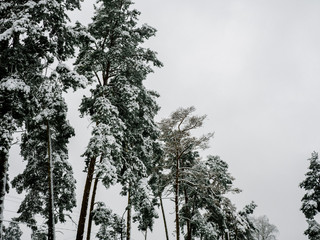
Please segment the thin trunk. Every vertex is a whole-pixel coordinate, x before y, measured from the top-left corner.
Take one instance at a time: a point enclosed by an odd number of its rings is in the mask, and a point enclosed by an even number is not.
[[[97,187],[99,180],[98,176],[96,176],[94,183],[92,195],[91,199],[89,215],[88,225],[87,234],[87,240],[90,240],[91,235],[91,231],[92,225],[93,216],[92,212],[94,208],[96,192],[97,191]]]
[[[131,236],[131,188],[129,185],[128,194],[128,198],[127,213],[127,238],[125,239],[130,240]]]
[[[2,153],[1,152],[0,167],[0,208],[0,239],[3,239],[3,218],[4,204],[4,200],[6,192],[7,179],[8,161],[6,154]]]
[[[94,170],[96,161],[96,157],[92,157],[90,160],[88,168],[87,176],[84,190],[80,214],[79,218],[78,225],[76,240],[83,240],[84,230],[86,219],[88,206],[90,191],[93,178]]]
[[[188,198],[186,188],[184,188],[185,202],[185,203],[187,210],[187,221],[186,219],[187,227],[187,238],[185,239],[190,240],[191,240],[191,234],[190,219],[191,218],[190,209],[188,206]]]
[[[163,218],[165,230],[166,236],[166,240],[169,240],[169,238],[167,224],[165,214],[163,203],[161,193],[160,194],[159,198],[160,200],[160,204]]]
[[[176,161],[176,170],[175,187],[175,210],[176,232],[176,240],[180,240],[179,219],[179,204],[178,200],[179,190],[179,158],[177,158]]]
[[[145,240],[147,240],[147,235],[148,229],[146,229],[145,234]]]
[[[48,181],[49,187],[49,204],[48,211],[49,209],[48,226],[48,240],[55,240],[55,229],[54,210],[54,203],[53,184],[53,172],[52,153],[51,134],[49,121],[47,121],[47,134],[48,146],[47,151],[48,149],[48,169],[49,183]]]
[[[8,164],[9,158],[9,151],[11,146],[13,131],[14,133],[15,127],[13,121],[10,117],[8,117],[0,116],[0,119],[2,127],[4,126],[8,126],[0,132],[0,142],[2,148],[0,148],[0,202],[0,239],[3,239],[3,227],[4,202],[6,193],[8,189],[8,182],[7,184],[8,178],[7,178],[9,163]]]

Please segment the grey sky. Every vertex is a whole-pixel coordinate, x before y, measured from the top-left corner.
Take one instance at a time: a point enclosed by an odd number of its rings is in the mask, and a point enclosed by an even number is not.
[[[311,152],[320,148],[320,26],[320,2],[314,0],[162,0],[136,0],[135,8],[142,12],[140,20],[158,29],[157,36],[146,43],[150,48],[157,51],[165,66],[149,76],[146,85],[160,93],[159,103],[162,108],[157,120],[167,116],[178,107],[196,106],[198,114],[208,114],[204,131],[216,133],[207,154],[218,155],[229,164],[230,171],[236,179],[235,185],[244,191],[232,197],[239,209],[253,200],[258,204],[255,215],[266,215],[280,230],[279,240],[304,240],[303,232],[306,228],[305,219],[299,210],[303,193],[298,187],[304,177]],[[81,172],[85,163],[79,157],[88,142],[88,123],[85,119],[79,120],[77,110],[83,91],[75,94],[71,94],[66,98],[74,106],[69,106],[71,123],[76,127],[77,136],[72,139],[70,146],[70,157],[78,183],[78,199],[82,195],[84,176]],[[85,23],[91,18],[93,0],[85,0],[82,13],[72,15],[72,20],[77,18]],[[159,227],[149,239],[164,239],[161,222],[157,222]],[[109,199],[108,195],[100,192],[100,198]],[[133,239],[142,239],[140,234]],[[11,162],[11,167],[15,168],[15,163]]]
[[[158,29],[157,37],[150,41],[150,46],[158,51],[165,67],[150,77],[148,83],[150,87],[160,92],[161,117],[167,115],[179,106],[194,105],[200,114],[207,114],[209,119],[206,124],[206,131],[215,131],[215,137],[208,153],[219,155],[229,163],[231,173],[236,179],[235,184],[244,191],[233,197],[239,208],[253,200],[258,204],[256,215],[266,214],[280,230],[279,240],[295,240],[308,239],[302,234],[306,227],[305,219],[299,209],[301,205],[300,200],[304,192],[297,187],[302,180],[307,169],[307,160],[313,150],[318,151],[320,146],[320,105],[320,44],[320,14],[320,1],[274,0],[270,1],[244,0],[239,1],[211,0],[194,1],[188,0],[163,1],[153,0],[138,0],[135,5],[142,13],[141,19]]]

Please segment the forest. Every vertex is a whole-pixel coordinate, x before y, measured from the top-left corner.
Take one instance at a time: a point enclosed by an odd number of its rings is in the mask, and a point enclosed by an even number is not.
[[[91,24],[71,23],[68,13],[81,8],[81,0],[0,0],[0,204],[0,239],[13,240],[25,239],[40,240],[52,240],[61,238],[58,225],[73,220],[74,239],[124,240],[139,239],[132,235],[134,231],[140,232],[140,239],[156,239],[149,235],[156,228],[163,229],[163,239],[190,240],[276,240],[279,232],[276,226],[270,223],[267,216],[257,216],[253,213],[258,205],[253,200],[240,210],[233,201],[242,190],[235,186],[227,161],[216,155],[202,156],[214,136],[214,132],[202,132],[208,116],[196,114],[196,107],[180,107],[157,123],[155,119],[161,107],[157,102],[159,93],[146,87],[145,82],[154,69],[165,67],[154,50],[147,48],[145,43],[156,35],[156,29],[139,21],[140,12],[136,10],[132,0],[97,0]],[[300,186],[307,191],[302,200],[301,210],[305,214],[309,226],[305,233],[312,240],[320,239],[320,226],[315,219],[320,207],[319,191],[317,187],[320,164],[315,151],[311,158],[309,171]],[[72,166],[69,161],[69,142],[76,134],[67,116],[70,108],[76,109],[81,117],[89,119],[90,138],[82,140],[87,142],[87,147],[79,150],[78,155],[86,177],[81,196],[74,195],[78,186]],[[10,148],[17,144],[25,165],[24,171],[15,176],[10,176],[10,163],[15,160],[10,157]],[[21,197],[16,217],[8,219],[6,209],[8,203],[6,195],[15,190]],[[115,192],[107,191],[115,186],[119,187],[117,194],[126,199],[126,204],[119,213],[108,206],[108,200]],[[80,106],[69,106],[65,99],[67,93],[88,89],[88,95],[83,96]],[[98,188],[104,188],[107,194],[104,202],[96,199]],[[70,215],[77,206],[77,198],[81,199],[77,219]],[[23,231],[27,228],[32,234],[27,236]],[[173,221],[167,221],[171,212]]]

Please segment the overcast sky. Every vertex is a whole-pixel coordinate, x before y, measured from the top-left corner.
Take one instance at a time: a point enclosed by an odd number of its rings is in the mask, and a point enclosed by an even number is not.
[[[299,211],[303,192],[298,186],[304,177],[312,151],[319,151],[320,141],[320,1],[313,0],[144,0],[136,0],[135,8],[142,12],[140,18],[142,23],[147,23],[158,30],[156,37],[148,41],[147,46],[156,51],[165,66],[149,76],[146,82],[147,87],[160,92],[159,102],[161,109],[157,120],[166,117],[178,107],[195,106],[198,114],[207,114],[208,116],[203,132],[215,132],[215,136],[206,154],[218,155],[229,164],[230,171],[236,179],[235,186],[241,188],[244,192],[231,197],[239,209],[253,200],[258,204],[255,215],[267,215],[272,223],[276,225],[280,232],[279,240],[305,240],[303,233],[307,226],[303,214]],[[83,91],[66,97],[70,105],[70,121],[76,128],[76,137],[71,140],[70,160],[73,164],[78,182],[78,198],[82,196],[84,174],[80,174],[84,166],[83,160],[79,157],[88,141],[88,123],[85,119],[79,120],[77,110]],[[85,0],[82,13],[73,13],[72,18],[87,23],[91,16],[93,0]],[[161,221],[150,239],[164,239]],[[100,198],[109,199],[108,195],[100,194]],[[142,239],[142,235],[135,235],[134,240]]]
[[[231,0],[137,0],[135,6],[142,12],[141,19],[159,30],[156,37],[150,41],[150,46],[157,51],[165,67],[149,77],[148,86],[158,91],[161,95],[159,102],[162,108],[160,118],[165,117],[178,107],[194,105],[200,114],[208,114],[208,119],[204,131],[215,131],[215,137],[208,153],[218,155],[228,163],[232,174],[236,179],[235,185],[243,190],[241,194],[232,197],[240,209],[253,199],[258,205],[255,214],[260,215],[266,214],[272,223],[278,227],[280,232],[279,240],[298,240],[307,239],[302,233],[307,227],[303,214],[299,211],[303,192],[298,186],[307,170],[308,160],[312,151],[319,151],[320,139],[320,2],[311,0]]]

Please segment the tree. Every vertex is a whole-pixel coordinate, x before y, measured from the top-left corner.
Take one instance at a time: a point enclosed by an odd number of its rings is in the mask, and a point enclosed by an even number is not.
[[[169,118],[162,120],[159,124],[161,131],[161,135],[160,140],[162,140],[164,144],[164,157],[167,163],[167,169],[169,169],[174,177],[174,182],[173,182],[175,198],[175,211],[176,233],[176,239],[180,240],[180,229],[179,202],[181,175],[184,167],[187,167],[187,160],[189,155],[197,149],[204,149],[208,147],[208,141],[214,135],[210,133],[198,138],[191,136],[191,131],[201,127],[206,116],[196,116],[190,115],[195,111],[194,107],[184,108],[180,108],[171,114]]]
[[[232,210],[235,210],[229,199],[224,195],[228,193],[237,193],[241,191],[233,186],[233,181],[234,179],[228,171],[228,164],[217,156],[208,156],[206,160],[197,161],[191,168],[185,168],[181,175],[181,185],[184,189],[183,194],[185,199],[180,211],[181,221],[181,226],[186,226],[187,230],[186,239],[192,239],[195,237],[199,237],[202,239],[209,239],[216,238],[219,236],[223,236],[226,229],[228,229],[229,220],[226,210],[226,206],[232,206]],[[202,225],[203,223],[206,229],[204,229]]]
[[[125,223],[123,219],[119,216],[116,214],[112,213],[111,209],[107,208],[103,202],[96,202],[96,207],[92,212],[93,219],[96,224],[96,225],[100,225],[100,228],[97,234],[97,238],[100,240],[107,240],[120,239],[122,240],[125,235]]]
[[[3,235],[5,240],[21,240],[22,232],[18,224],[19,223],[14,222],[10,222],[9,226],[8,227],[4,227],[4,232],[3,230],[4,235]]]
[[[20,206],[18,212],[21,215],[15,220],[26,222],[31,226],[36,224],[35,215],[39,214],[48,220],[48,229],[53,228],[54,224],[57,220],[65,222],[65,211],[71,211],[76,204],[75,193],[75,181],[73,177],[72,167],[68,162],[68,153],[67,146],[70,137],[74,135],[74,131],[66,119],[67,111],[67,107],[62,96],[62,92],[57,81],[53,79],[49,79],[41,85],[38,92],[37,101],[38,105],[33,111],[34,117],[26,120],[26,130],[22,135],[21,154],[27,163],[25,170],[14,178],[12,183],[19,193],[26,191],[26,195]],[[55,183],[53,190],[55,198],[48,201],[50,195],[50,190],[48,170],[48,162],[49,155],[48,150],[48,136],[50,140],[50,149],[54,167],[49,170],[53,172],[52,176]],[[52,218],[49,214],[53,214]]]
[[[225,227],[224,232],[227,234],[225,239],[230,240],[230,239],[245,240],[260,240],[256,236],[257,230],[252,217],[250,216],[253,212],[257,205],[253,202],[245,206],[243,210],[237,211],[236,207],[233,205],[229,199],[224,199],[223,205],[223,209],[225,216]]]
[[[77,34],[71,27],[67,26],[68,18],[66,12],[80,7],[79,0],[26,1],[4,0],[0,0],[0,14],[2,17],[0,20],[0,61],[1,65],[0,78],[0,132],[1,138],[0,159],[0,239],[2,236],[1,232],[2,226],[4,197],[7,184],[8,161],[9,157],[8,153],[12,142],[12,135],[17,129],[22,127],[27,129],[29,125],[25,122],[30,122],[35,116],[35,110],[38,106],[37,100],[39,88],[48,80],[47,73],[48,68],[56,60],[59,64],[56,70],[57,74],[61,69],[65,77],[59,79],[63,82],[61,88],[65,89],[71,86],[79,85],[79,78],[70,71],[65,72],[66,68],[61,68],[61,63],[74,54],[74,39]]]
[[[260,240],[275,240],[278,238],[276,237],[279,231],[278,230],[276,226],[270,223],[268,217],[264,215],[257,218],[254,218],[253,221],[255,225],[256,230],[255,233],[255,239]]]
[[[310,163],[309,164],[308,171],[305,175],[306,177],[304,181],[300,184],[300,188],[304,189],[306,192],[302,199],[302,206],[300,210],[304,213],[308,223],[308,228],[305,232],[309,239],[314,240],[319,238],[320,234],[320,230],[319,223],[314,218],[319,214],[320,208],[320,189],[319,185],[320,173],[320,163],[318,153],[313,152],[310,159],[308,159]]]
[[[89,202],[89,198],[93,177],[96,176],[96,182],[100,179],[106,188],[118,181],[123,187],[122,193],[128,195],[128,225],[130,222],[130,192],[133,186],[146,176],[153,163],[151,158],[153,149],[157,147],[156,140],[158,131],[153,119],[159,108],[154,100],[158,96],[155,92],[149,91],[143,86],[143,81],[152,70],[151,65],[159,67],[163,65],[156,57],[156,53],[140,46],[145,40],[155,35],[155,30],[147,25],[137,26],[138,11],[129,9],[133,2],[129,0],[99,0],[92,23],[86,28],[79,25],[88,35],[85,41],[80,42],[80,52],[75,64],[78,72],[97,84],[91,91],[91,96],[84,98],[80,108],[82,115],[88,115],[94,124],[92,131],[92,136],[85,152],[87,176],[82,202],[77,234],[77,240],[83,239],[84,229]],[[127,227],[127,239],[130,239],[130,227]],[[94,193],[91,200],[91,206],[94,205]]]

